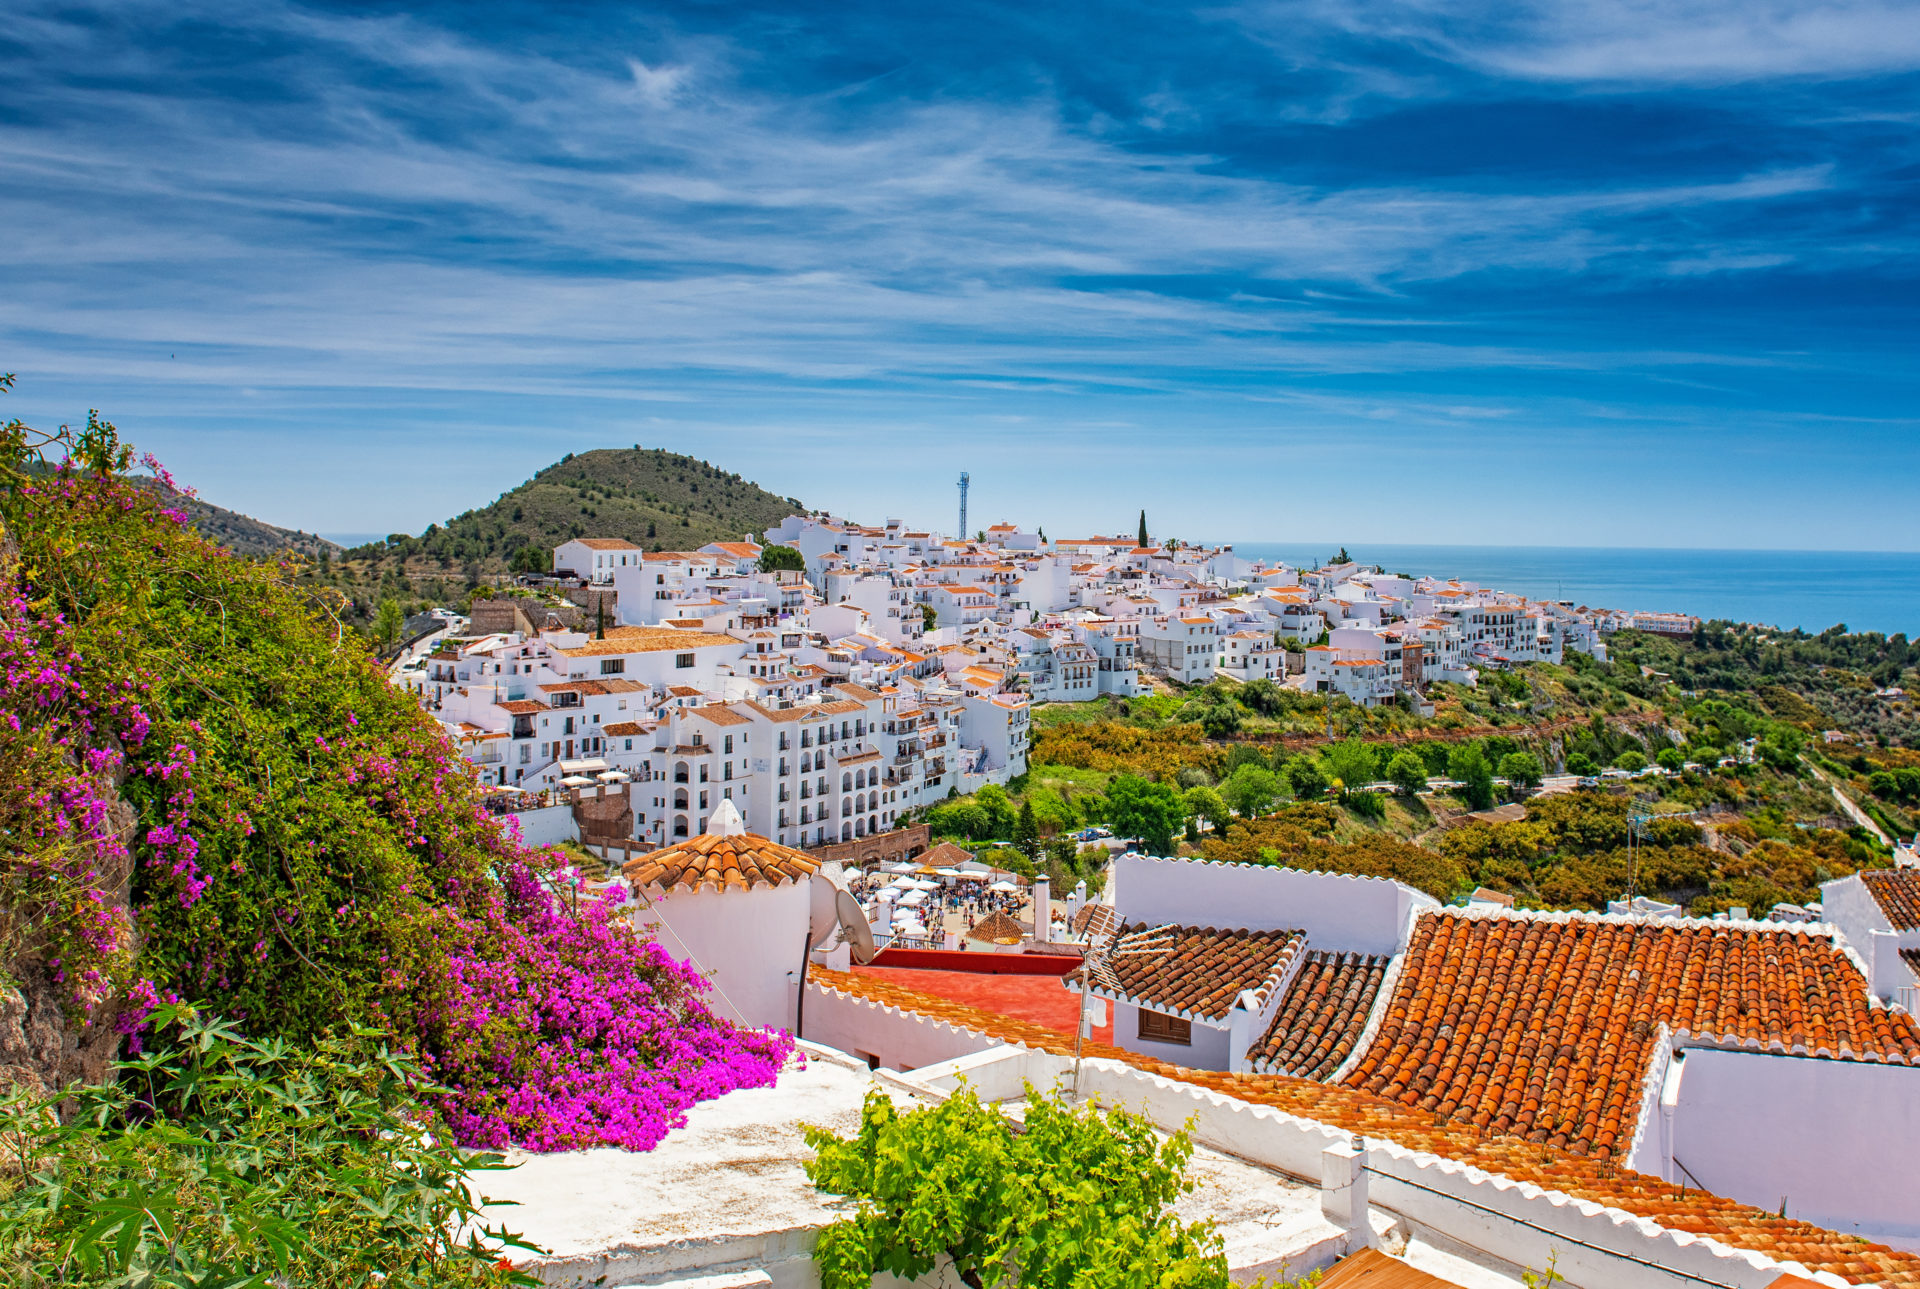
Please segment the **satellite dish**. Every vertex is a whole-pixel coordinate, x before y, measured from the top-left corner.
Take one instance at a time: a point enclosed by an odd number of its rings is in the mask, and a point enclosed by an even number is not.
[[[830,936],[839,924],[840,917],[836,900],[842,893],[837,886],[829,881],[819,880],[817,874],[815,880],[809,881],[809,948],[818,946]]]
[[[842,936],[850,946],[854,961],[863,964],[870,962],[875,956],[877,951],[864,912],[858,902],[849,894],[843,891],[837,893],[836,906]]]

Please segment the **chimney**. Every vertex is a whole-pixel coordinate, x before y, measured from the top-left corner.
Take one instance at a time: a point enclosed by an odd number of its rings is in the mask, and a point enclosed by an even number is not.
[[[1032,902],[1034,924],[1033,941],[1043,943],[1051,940],[1051,917],[1050,878],[1043,874],[1034,880]]]

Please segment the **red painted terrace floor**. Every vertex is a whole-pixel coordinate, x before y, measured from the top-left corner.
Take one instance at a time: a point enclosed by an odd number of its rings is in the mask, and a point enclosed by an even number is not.
[[[855,975],[870,976],[932,995],[1043,1026],[1071,1036],[1075,1028],[1079,1007],[1078,994],[1067,989],[1059,977],[1046,975],[982,974],[953,971],[854,965]],[[1112,1044],[1111,1008],[1109,1004],[1105,1023],[1092,1028],[1092,1040]]]

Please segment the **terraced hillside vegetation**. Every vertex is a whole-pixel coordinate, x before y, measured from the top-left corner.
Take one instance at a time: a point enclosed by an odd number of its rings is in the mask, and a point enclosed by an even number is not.
[[[1049,872],[1059,889],[1099,884],[1102,856],[1068,834],[1099,824],[1163,853],[1396,878],[1444,900],[1461,900],[1478,886],[1511,895],[1522,908],[1597,910],[1631,892],[1679,904],[1695,915],[1819,900],[1819,884],[1890,862],[1885,841],[1853,823],[1834,795],[1836,787],[1892,837],[1920,826],[1920,738],[1908,692],[1920,687],[1920,655],[1903,636],[1785,633],[1712,622],[1690,641],[1620,633],[1608,664],[1580,655],[1483,675],[1480,687],[1432,686],[1432,716],[1398,704],[1371,709],[1262,682],[1224,682],[1125,699],[1039,707],[1027,774],[1009,785],[940,803],[925,813],[938,836],[1002,843],[987,850],[1003,866]],[[1554,794],[1526,799],[1548,775],[1564,775]]]

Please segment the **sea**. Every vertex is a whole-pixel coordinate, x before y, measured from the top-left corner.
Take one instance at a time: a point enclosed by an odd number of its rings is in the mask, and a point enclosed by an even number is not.
[[[1625,611],[1673,612],[1815,632],[1842,624],[1850,631],[1920,636],[1920,553],[1397,545],[1347,543],[1348,554],[1359,563],[1383,566],[1388,572],[1447,577],[1536,598]],[[1249,559],[1282,560],[1294,567],[1318,567],[1340,548],[1338,544],[1233,542],[1235,553]]]

